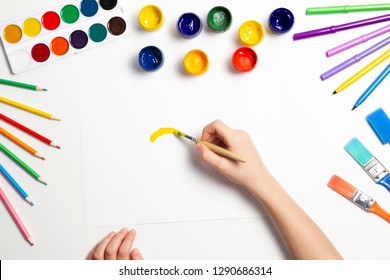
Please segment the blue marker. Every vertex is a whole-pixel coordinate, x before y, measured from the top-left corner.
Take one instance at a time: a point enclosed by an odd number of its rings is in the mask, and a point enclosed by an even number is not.
[[[31,200],[28,196],[28,195],[22,188],[13,178],[5,169],[0,163],[0,174],[1,172],[4,176],[11,184],[20,194],[31,206],[34,206],[33,202]]]
[[[390,62],[387,66],[379,75],[373,82],[358,99],[352,109],[353,110],[362,104],[376,88],[386,77],[390,72]]]

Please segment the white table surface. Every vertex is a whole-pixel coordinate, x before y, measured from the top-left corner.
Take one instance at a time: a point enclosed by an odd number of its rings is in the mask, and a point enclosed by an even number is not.
[[[1,187],[6,190],[37,244],[31,248],[25,241],[4,207],[0,205],[0,259],[83,259],[97,242],[112,230],[118,230],[125,226],[135,228],[138,234],[135,245],[140,248],[145,257],[151,259],[283,259],[290,258],[268,217],[132,225],[128,224],[97,227],[85,227],[85,196],[83,184],[82,153],[78,94],[80,86],[97,83],[131,82],[129,73],[136,70],[135,50],[149,41],[153,43],[153,34],[148,34],[144,42],[139,42],[126,53],[126,47],[135,44],[138,11],[146,4],[156,4],[164,10],[166,19],[162,32],[175,32],[174,23],[178,14],[189,11],[199,11],[205,15],[210,8],[217,5],[225,5],[233,12],[242,7],[235,1],[195,1],[188,3],[177,1],[138,1],[124,0],[130,17],[128,24],[132,34],[124,38],[18,75],[11,74],[4,51],[0,56],[0,77],[45,86],[50,90],[44,93],[37,93],[0,85],[0,94],[45,109],[61,117],[61,122],[52,121],[0,104],[0,112],[23,121],[26,126],[41,127],[41,132],[60,144],[60,150],[48,147],[34,139],[29,141],[48,159],[43,161],[25,155],[26,161],[34,166],[48,182],[48,186],[44,186],[27,176],[16,167],[12,169],[22,184],[29,186],[28,191],[37,206],[31,208],[13,192],[4,179],[0,178]],[[347,40],[385,25],[384,24],[344,32],[345,35],[332,35],[292,42],[293,33],[380,15],[386,12],[369,12],[344,15],[305,16],[305,8],[311,6],[339,5],[339,1],[250,1],[256,3],[254,8],[248,8],[246,18],[234,18],[234,23],[229,32],[235,33],[244,20],[255,19],[262,23],[266,30],[266,39],[254,49],[262,51],[282,51],[279,65],[283,64],[286,68],[280,83],[272,89],[264,89],[281,95],[282,107],[287,113],[275,129],[285,137],[285,163],[272,162],[272,156],[265,152],[264,159],[270,168],[291,195],[310,215],[326,233],[346,259],[390,259],[389,243],[390,229],[386,222],[372,214],[365,213],[325,186],[332,174],[338,174],[377,199],[384,209],[390,209],[389,195],[384,188],[375,185],[341,147],[351,138],[357,135],[385,165],[390,166],[390,147],[382,146],[365,121],[365,116],[380,106],[390,113],[388,89],[390,84],[386,80],[367,101],[357,110],[351,113],[350,109],[359,95],[380,72],[380,66],[340,95],[331,97],[330,93],[343,81],[369,62],[370,57],[347,70],[344,74],[325,82],[320,82],[319,74],[373,44],[369,42],[335,58],[327,59],[324,54],[325,50]],[[296,20],[293,30],[281,37],[271,34],[267,25],[267,17],[272,10],[283,6],[293,11]],[[0,20],[4,20],[32,12],[53,3],[48,0],[36,1],[17,0],[9,1],[0,10]],[[255,75],[265,71],[277,74],[278,70],[265,60],[264,65],[259,63],[255,71],[244,75]],[[165,74],[176,66],[167,62],[160,71]],[[115,56],[103,56],[109,48],[114,48]],[[0,161],[9,164],[9,159],[0,153]],[[104,71],[114,66],[124,71]],[[6,139],[2,140],[14,149],[19,149]],[[364,0],[355,0],[352,4],[366,4]],[[17,131],[2,122],[2,126],[12,131]],[[288,172],[280,172],[278,166],[284,166]],[[213,75],[213,69],[204,75]],[[172,79],[177,78],[172,70]],[[260,152],[268,147],[259,147]],[[376,57],[381,51],[371,57]]]

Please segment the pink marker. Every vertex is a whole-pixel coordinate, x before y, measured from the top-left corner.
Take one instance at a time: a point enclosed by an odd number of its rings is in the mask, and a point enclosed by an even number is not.
[[[383,27],[372,32],[358,37],[340,45],[331,49],[327,51],[326,50],[326,55],[329,57],[339,53],[355,46],[368,41],[376,37],[386,33],[390,31],[390,25],[386,25],[388,26]]]
[[[34,245],[30,235],[19,217],[12,205],[5,194],[1,188],[0,189],[0,198],[3,202],[11,216],[25,238],[31,245]]]

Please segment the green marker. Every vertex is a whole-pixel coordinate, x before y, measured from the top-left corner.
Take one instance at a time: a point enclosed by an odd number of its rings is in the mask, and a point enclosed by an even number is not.
[[[24,162],[14,154],[1,143],[0,144],[0,150],[1,150],[8,156],[24,169],[24,170],[36,179],[42,183],[46,185],[48,185],[47,184],[43,178],[36,172]]]
[[[354,12],[369,11],[373,11],[390,10],[390,3],[384,3],[382,4],[376,4],[354,5],[333,6],[323,7],[315,7],[307,8],[306,13],[308,15],[317,14],[321,14],[342,13]]]

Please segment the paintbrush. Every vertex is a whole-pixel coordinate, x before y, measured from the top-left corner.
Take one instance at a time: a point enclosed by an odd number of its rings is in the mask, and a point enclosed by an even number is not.
[[[388,171],[378,160],[360,141],[360,140],[355,137],[348,142],[343,148],[348,152],[370,177],[374,182],[383,186],[390,192],[390,176]]]
[[[238,161],[245,163],[246,161],[244,158],[228,150],[216,145],[206,141],[188,135],[181,131],[178,130],[174,132],[175,135],[186,138],[194,142],[195,143],[200,143],[204,145],[214,152],[225,157]]]
[[[390,119],[383,109],[382,108],[378,108],[378,109],[369,114],[366,118],[366,119],[382,143],[383,145],[389,143],[390,145]]]
[[[196,143],[201,143],[207,147],[214,152],[220,155],[228,158],[234,160],[245,163],[246,161],[244,158],[228,150],[216,145],[211,143],[188,135],[182,132],[175,128],[167,127],[163,128],[161,128],[154,132],[150,137],[150,141],[153,142],[159,137],[162,135],[167,134],[173,134],[177,136],[186,138]]]
[[[352,185],[346,181],[336,175],[333,175],[327,185],[335,191],[346,198],[359,207],[367,212],[373,213],[379,216],[388,222],[390,222],[390,214],[383,210],[379,205],[374,199]]]

